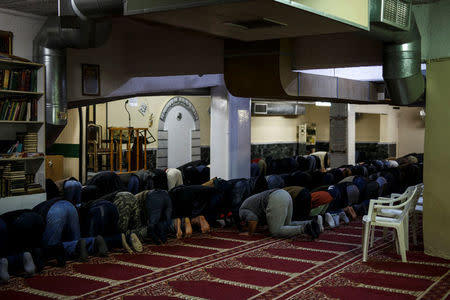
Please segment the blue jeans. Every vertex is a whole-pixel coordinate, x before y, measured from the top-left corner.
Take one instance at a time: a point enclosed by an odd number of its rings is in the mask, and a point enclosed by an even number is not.
[[[81,236],[80,235],[80,227],[78,218],[78,214],[75,207],[69,202],[64,200],[55,203],[49,210],[46,217],[47,223],[42,240],[44,247],[56,246],[58,243],[62,243],[68,257],[75,257],[75,251],[76,245]],[[85,238],[89,254],[94,252],[94,238]]]
[[[131,194],[136,195],[138,192],[139,194],[139,188],[140,182],[138,176],[134,175],[131,175],[130,179],[128,183],[128,192],[133,193]]]
[[[90,237],[100,235],[103,237],[109,249],[114,248],[122,248],[121,235],[118,229],[119,214],[116,206],[112,203],[106,200],[97,200],[88,210],[85,218],[83,218],[82,226],[83,230],[82,235]]]
[[[148,218],[147,235],[151,238],[154,243],[158,244],[160,239],[164,244],[167,240],[167,233],[172,225],[172,203],[168,193],[164,190],[153,190],[148,193],[145,202]]]
[[[81,191],[82,187],[81,183],[75,180],[69,180],[64,183],[63,191],[64,189],[64,199],[72,203],[76,206],[80,205],[81,203]]]

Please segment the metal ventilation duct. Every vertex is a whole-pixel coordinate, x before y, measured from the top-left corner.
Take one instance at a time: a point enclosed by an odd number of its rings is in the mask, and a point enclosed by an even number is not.
[[[33,60],[37,62],[42,63],[46,66],[46,136],[47,146],[52,145],[67,123],[67,103],[66,60],[66,48],[85,48],[98,47],[104,43],[108,38],[111,30],[111,24],[108,22],[94,22],[85,16],[103,15],[102,11],[97,11],[94,9],[108,8],[108,12],[112,11],[116,12],[123,7],[122,0],[77,0],[59,0],[60,17],[49,17],[33,41]],[[76,10],[84,19],[74,16],[77,15]]]
[[[254,115],[269,115],[288,116],[292,116],[301,115],[305,114],[306,109],[304,105],[289,103],[284,103],[278,102],[270,103],[266,102],[252,101],[251,108],[251,113]]]
[[[371,34],[384,41],[383,58],[383,77],[393,104],[398,105],[408,105],[424,99],[425,83],[420,67],[421,59],[421,37],[414,16],[411,11],[411,0],[371,0]]]

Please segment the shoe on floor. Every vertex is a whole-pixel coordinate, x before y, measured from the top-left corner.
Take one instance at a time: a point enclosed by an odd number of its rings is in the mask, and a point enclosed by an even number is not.
[[[128,245],[130,245],[134,251],[138,252],[142,252],[143,251],[143,247],[142,244],[139,239],[135,233],[132,233],[127,236],[127,241]]]
[[[329,227],[334,228],[336,226],[335,223],[335,222],[333,218],[330,213],[325,213],[325,221],[328,225]]]
[[[6,283],[8,282],[10,277],[8,271],[8,260],[5,258],[1,258],[0,261],[0,283]]]
[[[121,235],[122,245],[125,250],[129,253],[133,253],[133,251],[129,245],[128,245],[126,236],[123,232]]]
[[[75,254],[79,261],[83,262],[87,261],[88,255],[87,247],[86,245],[86,241],[82,238],[78,240],[78,241],[75,248]]]
[[[318,219],[316,219],[320,229],[320,232],[324,232],[323,219],[324,218],[320,215],[318,215],[317,218]]]
[[[99,257],[103,257],[107,256],[108,252],[108,248],[106,244],[106,243],[101,235],[99,235],[95,238],[94,243],[94,251],[95,255]]]
[[[30,252],[24,252],[23,257],[23,266],[25,273],[26,276],[32,276],[34,275],[36,271],[36,267],[32,258],[32,256]]]
[[[345,224],[349,224],[350,221],[345,212],[340,212],[339,215],[339,220],[342,220]]]

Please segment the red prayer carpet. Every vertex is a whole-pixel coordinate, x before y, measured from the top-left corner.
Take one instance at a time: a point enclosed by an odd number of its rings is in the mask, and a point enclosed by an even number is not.
[[[9,283],[0,286],[0,299],[127,299],[248,299],[450,299],[450,260],[427,256],[423,252],[423,246],[413,247],[408,252],[408,263],[402,263],[391,241],[382,239],[382,231],[377,231],[375,244],[370,250],[368,263],[361,262],[361,220],[335,229],[329,229],[315,241],[310,241],[308,237],[300,236],[293,239],[276,239],[260,234],[250,237],[241,235],[230,229],[216,229],[209,234],[195,234],[190,238],[170,241],[167,245],[161,246],[146,245],[143,253],[129,254],[122,252],[111,253],[107,258],[90,258],[87,263],[72,262],[61,268],[50,266],[32,278],[12,277]]]

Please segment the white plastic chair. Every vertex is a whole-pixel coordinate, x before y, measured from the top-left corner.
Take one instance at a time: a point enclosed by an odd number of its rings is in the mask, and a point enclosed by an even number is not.
[[[408,189],[408,191],[393,199],[388,198],[382,199],[371,199],[369,207],[368,214],[363,217],[363,238],[362,242],[363,260],[365,263],[367,259],[369,244],[369,238],[371,235],[371,230],[374,231],[373,227],[378,226],[388,228],[393,228],[395,231],[395,237],[397,252],[401,255],[403,263],[407,261],[406,256],[408,229],[408,220],[411,206],[418,190],[417,185]],[[399,202],[400,204],[395,205],[393,204]],[[382,213],[383,209],[385,213]]]
[[[423,198],[421,198],[423,191],[424,185],[422,183],[415,186],[408,187],[404,194],[391,194],[391,199],[396,199],[396,201],[400,201],[398,197],[411,194],[416,187],[417,190],[413,197],[412,202],[409,213],[409,217],[406,221],[405,233],[406,245],[406,250],[409,250],[409,218],[413,219],[411,223],[412,227],[413,244],[417,245],[418,216],[423,210],[423,206],[417,204],[420,202],[423,203]],[[401,211],[391,208],[383,209],[382,208],[379,215],[391,217],[394,215],[398,215],[401,214]],[[385,200],[390,199],[380,197],[379,199]],[[373,231],[372,233],[372,244],[373,242]],[[405,200],[404,197],[400,202]]]
[[[417,233],[419,222],[419,215],[423,214],[423,191],[424,187],[423,183],[418,185],[418,186],[420,193],[418,193],[417,201],[415,205],[411,207],[413,207],[411,215],[412,215],[412,220],[411,224],[412,226],[412,230],[413,244],[417,246]]]
[[[389,203],[389,207],[390,206],[394,205],[394,202],[398,204],[403,202],[407,200],[411,196],[414,191],[416,186],[409,186],[403,194],[393,193],[388,197],[379,197],[378,200],[396,200],[393,202]],[[389,208],[384,208],[380,210],[379,215],[390,217],[396,216],[401,214],[402,210],[394,209],[391,207]],[[405,224],[405,228],[406,250],[410,249],[409,248],[408,237],[409,224],[409,220],[406,220],[407,224]],[[383,238],[386,239],[388,233],[388,229],[386,226],[383,231]],[[371,242],[370,246],[372,247],[374,242],[374,231],[371,231]]]

